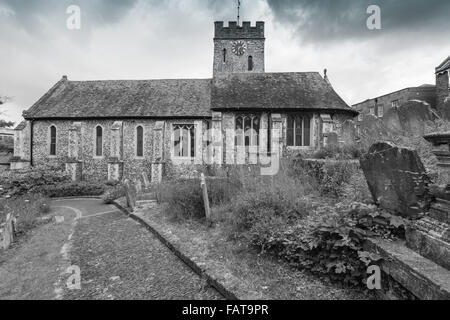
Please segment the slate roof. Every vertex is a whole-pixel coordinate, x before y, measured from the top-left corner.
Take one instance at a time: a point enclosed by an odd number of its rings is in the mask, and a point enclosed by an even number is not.
[[[450,56],[440,64],[436,69],[436,73],[439,73],[447,70],[450,69]]]
[[[63,78],[24,114],[25,119],[64,118],[99,118],[103,117],[112,118],[141,117],[211,117],[210,104],[210,89],[211,79],[169,80],[140,80],[96,81],[69,81]]]
[[[198,118],[211,117],[213,110],[285,110],[319,110],[357,114],[355,110],[351,109],[319,74],[320,73],[244,73],[219,76],[213,79],[145,80],[91,81],[68,81],[65,76],[24,114],[25,119],[75,119],[108,118]]]
[[[245,73],[221,75],[214,78],[212,88],[211,109],[216,110],[253,110],[260,109],[285,111],[294,110],[318,110],[349,113],[357,116],[357,112],[344,102],[329,84],[322,77],[318,72],[307,72],[305,73]]]

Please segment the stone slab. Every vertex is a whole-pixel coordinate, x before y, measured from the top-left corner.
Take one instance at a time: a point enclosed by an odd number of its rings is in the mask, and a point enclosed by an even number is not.
[[[365,244],[365,250],[376,253],[381,256],[383,260],[380,264],[382,271],[390,276],[419,299],[424,300],[450,300],[450,271],[446,269],[407,247],[404,241],[396,241],[394,242],[381,239],[369,239]]]

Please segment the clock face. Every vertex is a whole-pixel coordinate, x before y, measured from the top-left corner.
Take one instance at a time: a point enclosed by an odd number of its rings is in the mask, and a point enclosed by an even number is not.
[[[241,56],[245,53],[246,49],[246,45],[245,42],[241,41],[234,41],[232,45],[232,51],[235,55],[240,56]]]

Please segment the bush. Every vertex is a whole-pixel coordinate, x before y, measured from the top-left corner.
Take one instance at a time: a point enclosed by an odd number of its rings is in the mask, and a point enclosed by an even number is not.
[[[275,222],[286,222],[292,219],[297,219],[307,214],[307,207],[302,192],[292,186],[289,186],[289,180],[283,183],[266,184],[262,183],[253,190],[246,191],[238,195],[234,200],[232,205],[233,217],[233,223],[239,231],[251,230],[254,225],[263,224],[269,225]]]
[[[70,177],[63,171],[57,168],[45,167],[40,168],[31,168],[26,170],[16,171],[6,171],[0,173],[0,182],[4,191],[3,194],[7,194],[13,197],[19,196],[32,193],[40,193],[43,188],[49,186],[55,186],[61,183],[70,181]],[[2,194],[0,191],[0,197]]]
[[[105,191],[105,187],[103,184],[84,182],[66,182],[58,185],[46,186],[41,189],[42,194],[52,198],[55,197],[61,197],[84,196],[98,196],[102,195]]]
[[[19,233],[24,233],[38,225],[38,218],[50,212],[50,202],[48,198],[35,194],[37,195],[30,195],[7,199],[3,199],[0,204],[0,223],[5,222],[6,216],[9,212],[17,219],[16,230]]]
[[[119,184],[112,188],[108,189],[103,195],[102,198],[103,203],[106,204],[110,204],[114,201],[118,199],[126,196],[126,193],[125,186]]]
[[[336,206],[324,206],[317,209],[314,213],[292,225],[275,223],[269,228],[260,229],[261,224],[255,225],[250,244],[262,250],[270,253],[289,262],[293,266],[302,269],[306,269],[316,274],[351,285],[361,285],[366,277],[366,271],[368,266],[381,259],[378,255],[364,251],[363,246],[368,237],[378,236],[386,238],[404,238],[405,225],[403,219],[392,215],[375,207],[357,203],[349,204],[340,204]]]
[[[295,174],[306,174],[316,180],[315,186],[321,195],[341,198],[346,195],[346,189],[356,177],[360,180],[362,172],[359,167],[358,163],[353,162],[346,160],[339,161],[333,160],[310,160],[296,159],[293,163]],[[365,184],[363,179],[360,184],[366,195],[368,190],[367,183]]]
[[[181,179],[160,184],[156,189],[156,194],[158,202],[167,204],[166,212],[178,218],[203,218],[205,214],[204,209],[203,195],[200,183],[200,179]],[[219,205],[231,201],[231,198],[238,192],[241,187],[239,181],[231,178],[208,178],[207,183],[210,206]]]
[[[324,159],[345,160],[358,159],[363,153],[363,149],[360,145],[355,143],[356,144],[344,145],[332,145],[324,147],[320,149],[313,153],[312,158],[315,159]]]

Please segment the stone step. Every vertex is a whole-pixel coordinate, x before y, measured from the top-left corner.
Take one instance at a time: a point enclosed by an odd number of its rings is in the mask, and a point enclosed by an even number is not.
[[[381,270],[393,278],[398,283],[419,299],[424,300],[450,300],[450,271],[407,247],[405,241],[389,241],[382,239],[371,239],[365,242],[365,250],[376,253],[382,257],[380,265]]]
[[[428,217],[413,223],[406,231],[406,243],[409,248],[413,250],[443,267],[450,270],[450,226],[446,223],[437,220],[430,217]]]

